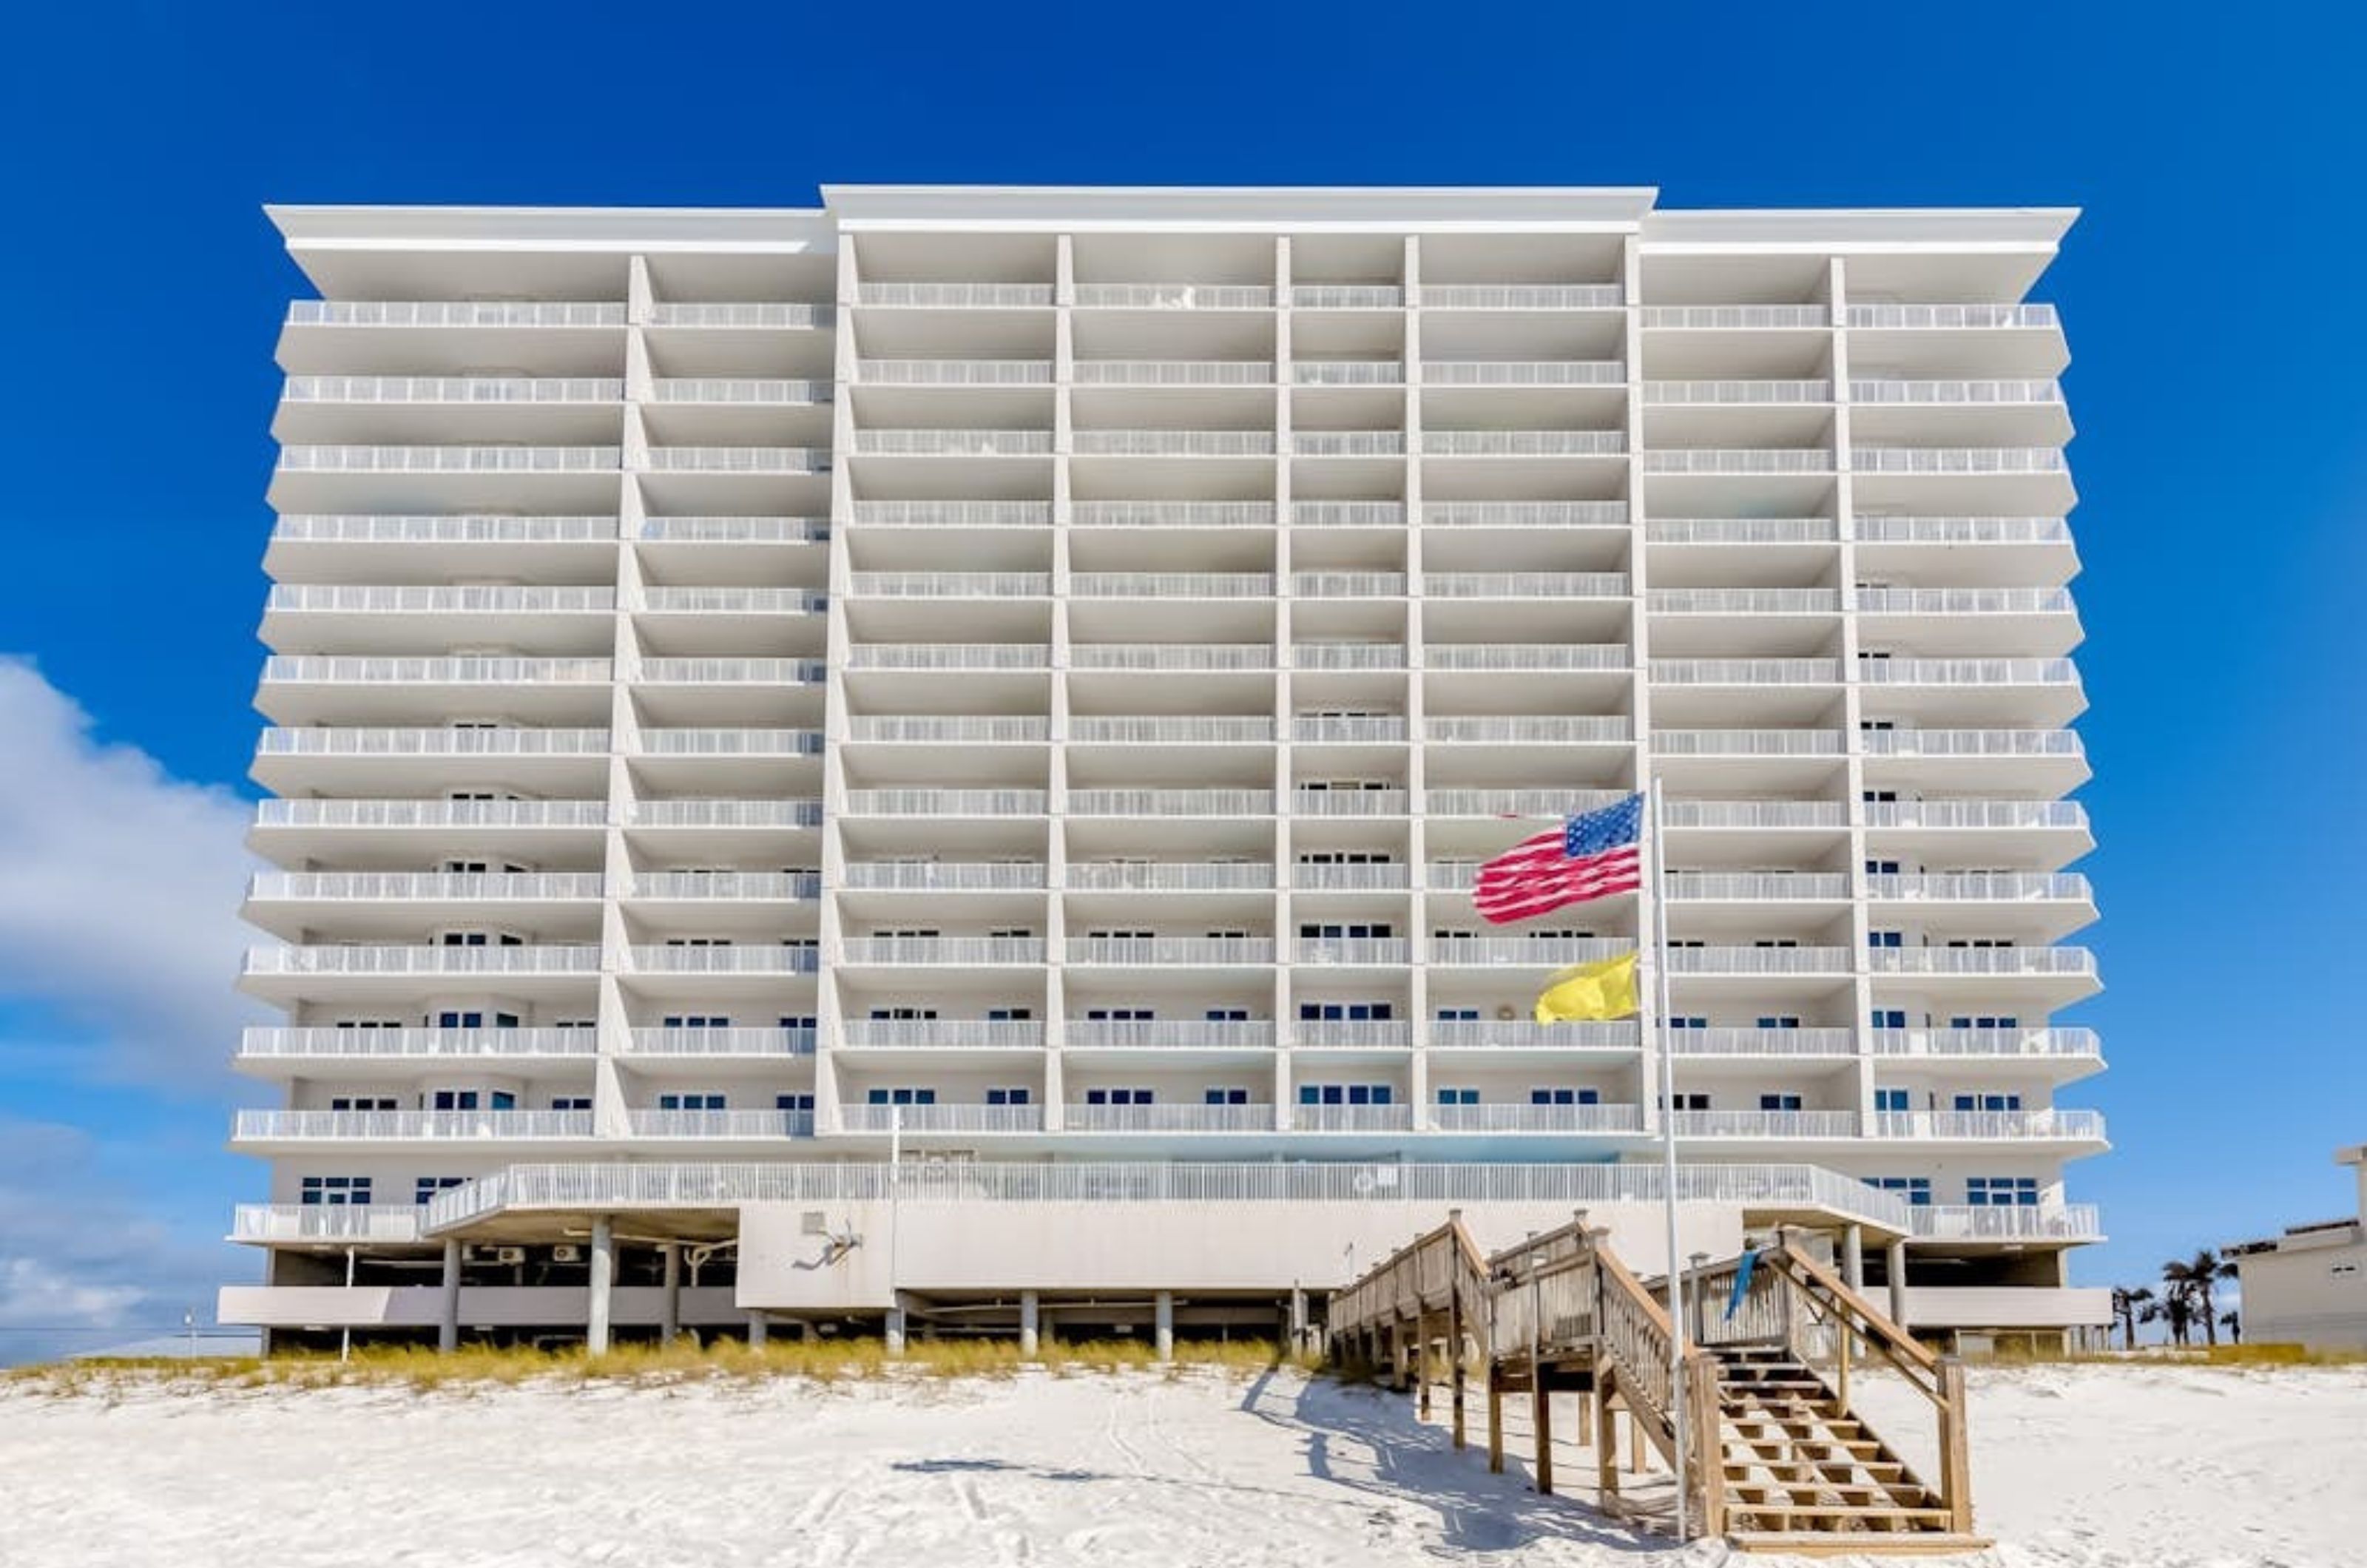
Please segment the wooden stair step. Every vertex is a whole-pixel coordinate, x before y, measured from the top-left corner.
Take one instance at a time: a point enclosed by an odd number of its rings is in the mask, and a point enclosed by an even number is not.
[[[1982,1551],[1993,1544],[1990,1539],[1937,1529],[1878,1534],[1861,1532],[1839,1534],[1811,1531],[1737,1529],[1729,1532],[1729,1540],[1737,1550],[1749,1552],[1775,1552],[1804,1556],[1863,1555],[1937,1555]]]
[[[1729,1511],[1756,1517],[1774,1515],[1945,1527],[1950,1514],[1944,1507],[1926,1506],[1908,1507],[1885,1504],[1869,1504],[1778,1502],[1738,1502],[1730,1506]]]

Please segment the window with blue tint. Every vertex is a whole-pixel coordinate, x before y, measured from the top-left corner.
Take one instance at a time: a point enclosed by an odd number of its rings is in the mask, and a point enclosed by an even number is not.
[[[997,1022],[1031,1021],[1033,1017],[1032,1009],[1023,1007],[990,1008],[984,1016],[988,1021]]]
[[[1900,874],[1901,863],[1894,860],[1869,859],[1864,863],[1867,875],[1896,875]]]
[[[367,1176],[307,1176],[300,1179],[300,1203],[306,1206],[358,1206],[370,1204],[373,1179]]]
[[[1448,1106],[1469,1106],[1480,1103],[1479,1092],[1476,1088],[1461,1087],[1444,1087],[1435,1090],[1437,1104]]]
[[[1763,1093],[1759,1096],[1759,1109],[1763,1111],[1800,1111],[1803,1108],[1803,1098],[1800,1094],[1783,1092],[1779,1093]]]
[[[1967,1177],[1966,1181],[1966,1201],[1970,1207],[2017,1207],[2036,1206],[2039,1201],[2038,1181],[2034,1177]]]
[[[414,1184],[414,1204],[426,1204],[438,1191],[461,1184],[467,1179],[456,1176],[416,1178]]]
[[[1204,1090],[1204,1103],[1210,1105],[1237,1106],[1249,1104],[1249,1092],[1246,1089],[1211,1087]]]
[[[1761,1030],[1795,1030],[1801,1027],[1801,1018],[1797,1015],[1760,1015],[1756,1021],[1756,1027]]]
[[[1910,1207],[1931,1206],[1932,1192],[1931,1180],[1928,1176],[1868,1177],[1865,1184],[1882,1190],[1901,1195]]]
[[[478,1090],[436,1090],[431,1096],[430,1108],[438,1111],[472,1111],[480,1108],[481,1098]]]
[[[812,1032],[818,1026],[817,1018],[810,1015],[781,1016],[778,1021],[778,1027],[785,1031]]]
[[[390,1096],[337,1096],[331,1099],[328,1108],[334,1111],[391,1111],[398,1109],[397,1098]]]
[[[2018,1027],[2018,1018],[2013,1015],[1960,1015],[1950,1017],[1949,1028],[1965,1030],[1987,1029],[2010,1029]]]
[[[594,1108],[591,1096],[555,1096],[551,1099],[549,1108],[555,1111],[589,1111]]]
[[[1878,1009],[1872,1011],[1870,1020],[1872,1028],[1878,1030],[1904,1030],[1909,1027],[1907,1010],[1899,1009]]]
[[[516,1108],[517,1100],[516,1095],[512,1090],[491,1090],[488,1097],[490,1109],[496,1111],[509,1111]]]
[[[1480,1016],[1480,1010],[1475,1007],[1442,1007],[1435,1010],[1435,1019],[1440,1021],[1477,1021]]]
[[[1085,1095],[1085,1103],[1089,1105],[1131,1106],[1155,1104],[1155,1092],[1149,1089],[1130,1088],[1088,1089]]]
[[[1874,1092],[1874,1107],[1877,1112],[1904,1112],[1911,1110],[1910,1091],[1903,1089],[1876,1089]]]
[[[1897,949],[1904,947],[1904,932],[1894,930],[1869,931],[1868,946],[1875,949]]]
[[[1031,1103],[1031,1092],[1026,1087],[1012,1088],[990,1088],[985,1092],[985,1103],[991,1107],[1022,1107]]]
[[[866,1103],[873,1105],[905,1106],[934,1105],[936,1101],[936,1092],[934,1088],[892,1087],[869,1089],[866,1092]]]
[[[1205,1021],[1212,1022],[1247,1022],[1251,1017],[1247,1008],[1220,1008],[1206,1010]]]
[[[1960,1093],[1954,1097],[1952,1108],[1957,1111],[2020,1111],[2022,1107],[2021,1095],[2017,1093],[1989,1093],[1975,1094]]]
[[[1550,1106],[1596,1105],[1600,1103],[1599,1091],[1594,1089],[1557,1087],[1533,1089],[1529,1091],[1531,1105]]]
[[[720,1111],[727,1108],[727,1096],[720,1092],[702,1092],[682,1093],[661,1093],[658,1099],[658,1108],[663,1111]]]
[[[662,1021],[663,1027],[671,1029],[730,1028],[730,1021],[728,1015],[707,1014],[666,1015]]]
[[[1705,1015],[1676,1015],[1667,1019],[1667,1026],[1671,1029],[1706,1029],[1711,1026]]]
[[[776,1111],[798,1112],[811,1112],[814,1108],[814,1096],[809,1092],[776,1093],[775,1106]]]
[[[1087,1010],[1086,1019],[1091,1021],[1148,1021],[1155,1019],[1155,1010],[1149,1008],[1093,1008]]]

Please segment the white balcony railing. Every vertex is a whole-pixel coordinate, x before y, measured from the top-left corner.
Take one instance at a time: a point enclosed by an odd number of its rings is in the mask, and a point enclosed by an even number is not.
[[[2056,729],[1978,729],[1958,730],[1903,730],[1863,731],[1857,737],[1858,748],[1868,756],[1934,758],[1948,757],[1984,757],[2077,758],[2085,754],[2077,731]]]
[[[1431,1106],[1432,1123],[1438,1131],[1454,1133],[1631,1134],[1642,1131],[1642,1107],[1632,1104],[1554,1105],[1484,1104]]]
[[[232,1137],[237,1142],[383,1140],[486,1141],[590,1138],[594,1133],[593,1112],[520,1110],[351,1111],[300,1110],[240,1110],[235,1116]]]
[[[1052,452],[1053,432],[1048,429],[926,428],[867,428],[855,431],[853,448],[857,454],[892,456],[1047,456]]]
[[[727,945],[662,944],[631,946],[628,952],[633,972],[654,975],[740,975],[797,976],[818,972],[819,953],[812,945],[753,942]]]
[[[280,514],[271,534],[274,543],[483,545],[489,544],[558,545],[613,542],[618,535],[618,520],[614,515],[554,515],[311,513]]]
[[[1432,644],[1423,651],[1423,667],[1434,671],[1628,671],[1631,667],[1631,650],[1626,644],[1536,644],[1496,643],[1458,645]]]
[[[661,378],[653,381],[651,400],[662,403],[791,406],[831,402],[834,398],[834,384],[828,380],[781,378]]]
[[[1548,968],[1618,956],[1634,950],[1633,942],[1624,939],[1577,938],[1522,936],[1433,936],[1427,946],[1427,960],[1433,966],[1452,966]],[[1433,888],[1441,884],[1427,882]]]
[[[2043,304],[1923,304],[1886,303],[1849,306],[1844,316],[1848,326],[1854,328],[1899,329],[2019,328],[2057,328],[2059,321],[2054,306]]]
[[[1272,360],[1240,359],[1141,360],[1081,358],[1073,361],[1072,375],[1076,384],[1184,386],[1268,386],[1275,380],[1275,365]]]
[[[841,1113],[842,1126],[848,1133],[887,1134],[898,1126],[906,1134],[1022,1134],[1041,1132],[1045,1114],[1041,1106],[993,1106],[982,1104],[936,1104],[895,1106],[866,1103],[844,1107]]]
[[[281,447],[277,468],[286,472],[342,472],[572,474],[613,473],[621,468],[621,448],[611,446],[433,446],[293,445]]]
[[[2081,874],[1999,872],[1872,874],[1866,878],[1866,896],[1876,900],[1920,901],[2089,901],[2093,897],[2087,878]]]
[[[237,1055],[242,1058],[260,1061],[315,1058],[427,1060],[500,1058],[592,1057],[596,1052],[595,1032],[587,1028],[521,1028],[473,1029],[403,1028],[378,1029],[292,1026],[247,1028],[242,1034]]]
[[[2046,1109],[2039,1110],[1985,1111],[1880,1111],[1874,1116],[1873,1134],[1877,1137],[1926,1140],[2028,1140],[2084,1142],[2101,1141],[2105,1135],[2103,1118],[2098,1111],[2081,1109]]]
[[[1670,801],[1666,808],[1667,824],[1670,829],[1836,829],[1847,826],[1847,807],[1837,802],[1802,801]]]
[[[597,899],[602,896],[605,879],[601,873],[461,874],[378,872],[263,872],[250,877],[246,897],[255,901],[335,902],[428,901],[471,902],[558,902]]]
[[[631,1108],[627,1111],[628,1132],[633,1137],[672,1139],[752,1139],[810,1136],[813,1130],[813,1112],[759,1109],[722,1109],[702,1110]]]
[[[1070,1103],[1062,1107],[1062,1125],[1068,1131],[1084,1133],[1132,1132],[1137,1133],[1271,1133],[1275,1127],[1274,1106],[1268,1102],[1234,1105],[1182,1104],[1099,1105]]]
[[[259,1204],[234,1207],[232,1239],[241,1242],[347,1242],[409,1243],[418,1241],[424,1207],[414,1204],[323,1205]]]
[[[1626,502],[1619,501],[1569,502],[1535,502],[1514,501],[1461,502],[1433,501],[1422,503],[1420,516],[1424,526],[1523,527],[1559,528],[1625,526],[1629,518]]]
[[[419,615],[589,615],[614,612],[617,602],[614,589],[603,586],[467,585],[368,585],[283,583],[272,587],[266,597],[266,613],[307,613]]]
[[[1222,310],[1266,310],[1274,305],[1274,290],[1264,286],[1188,283],[1120,283],[1080,282],[1074,286],[1074,306],[1084,309]]]
[[[1072,789],[1066,797],[1066,812],[1071,816],[1166,817],[1261,817],[1274,815],[1274,796],[1272,791],[1227,789]]]
[[[1300,789],[1293,792],[1291,810],[1298,816],[1348,817],[1404,816],[1410,811],[1410,795],[1403,789]]]
[[[1888,659],[1858,660],[1854,678],[1865,684],[1976,686],[1986,688],[2012,685],[2077,685],[2078,679],[2076,664],[2068,659]]]
[[[1405,381],[1404,362],[1395,359],[1375,360],[1300,360],[1293,362],[1293,380],[1303,385],[1396,385]]]
[[[1856,1047],[1853,1031],[1842,1028],[1770,1028],[1712,1027],[1671,1030],[1666,1037],[1674,1055],[1682,1057],[1828,1057],[1853,1055]]]
[[[1048,308],[1055,303],[1055,288],[1051,283],[1025,282],[864,282],[858,286],[856,303],[866,306],[1004,309]]]
[[[851,816],[1042,816],[1048,809],[1048,793],[1040,789],[957,789],[906,788],[849,791],[844,798],[844,810]]]
[[[845,669],[859,671],[1019,671],[1048,669],[1050,661],[1050,648],[1042,643],[875,643],[852,645],[846,651]]]
[[[1615,386],[1625,383],[1628,370],[1622,361],[1474,359],[1424,359],[1419,371],[1423,383],[1434,386],[1493,386],[1507,387],[1570,385]]]
[[[1629,594],[1629,579],[1625,573],[1588,573],[1524,571],[1494,573],[1430,572],[1421,578],[1423,594],[1437,598],[1618,598]]]
[[[779,757],[819,756],[823,743],[819,731],[785,728],[667,728],[640,729],[634,738],[633,750],[644,756],[707,757]]]
[[[1644,468],[1649,474],[1729,476],[1832,474],[1837,465],[1831,452],[1824,448],[1761,448],[1758,449],[1666,448],[1643,452]]]
[[[1643,390],[1646,403],[1658,405],[1820,404],[1833,401],[1833,382],[1826,379],[1695,379],[1646,381]]]
[[[628,667],[628,678],[632,683],[649,685],[821,685],[826,678],[826,663],[818,660],[714,658],[653,658],[641,660]]]
[[[1063,1042],[1066,1048],[1153,1049],[1184,1048],[1212,1049],[1269,1049],[1275,1043],[1274,1027],[1271,1020],[1183,1021],[1134,1020],[1121,1021],[1069,1019],[1063,1022]]]
[[[1694,948],[1672,947],[1667,956],[1671,975],[1824,975],[1844,977],[1855,968],[1853,950],[1841,947],[1784,947],[1725,946]]]
[[[640,467],[650,472],[766,474],[817,474],[829,472],[832,456],[827,448],[760,446],[664,446],[649,447],[639,457]]]
[[[824,817],[820,800],[773,799],[754,800],[696,799],[659,799],[626,803],[625,820],[630,826],[651,828],[800,829],[820,826]]]
[[[1290,580],[1291,592],[1302,597],[1402,597],[1406,592],[1406,575],[1395,572],[1331,572],[1300,571],[1293,574]]]
[[[655,327],[742,329],[798,329],[829,327],[833,321],[833,308],[824,304],[783,301],[700,302],[660,302],[652,304],[648,323]]]
[[[1071,891],[1211,891],[1271,889],[1275,884],[1275,869],[1270,862],[1098,862],[1072,860],[1064,869],[1064,886]]]
[[[2086,829],[2089,821],[2083,806],[2072,801],[1965,800],[1923,800],[1868,803],[1863,807],[1865,824],[1870,829]]]
[[[1412,1036],[1411,1023],[1404,1021],[1320,1021],[1300,1020],[1292,1026],[1294,1043],[1301,1048],[1353,1050],[1386,1049],[1390,1050],[1410,1048]]]
[[[2058,383],[2051,379],[1897,379],[1857,378],[1849,382],[1849,395],[1853,402],[1874,404],[1921,405],[2022,405],[2060,403],[2064,399]]]
[[[1623,431],[1549,430],[1425,430],[1421,436],[1421,452],[1429,456],[1588,457],[1617,457],[1626,453],[1626,439]]]
[[[672,545],[781,545],[827,542],[830,527],[827,518],[781,516],[674,514],[646,517],[639,534],[644,543]]]
[[[1001,937],[857,937],[841,941],[834,962],[849,964],[888,965],[918,964],[1036,965],[1045,963],[1046,944],[1042,939]]]
[[[858,362],[856,378],[859,382],[886,385],[1049,385],[1054,379],[1053,361],[1047,359],[930,358],[865,358]]]
[[[1614,745],[1625,745],[1633,740],[1630,721],[1623,716],[1433,716],[1423,721],[1423,739],[1433,743]]]
[[[1290,439],[1290,452],[1300,457],[1387,457],[1402,455],[1407,449],[1406,437],[1403,432],[1377,430],[1294,430]]]
[[[1913,1235],[1924,1239],[2029,1241],[2033,1240],[2099,1241],[2104,1235],[2099,1209],[2092,1203],[2030,1206],[1988,1206],[1928,1205],[1909,1208]]]
[[[290,376],[285,383],[281,400],[293,403],[527,404],[617,402],[625,396],[621,378],[540,377]]]
[[[1290,289],[1290,302],[1294,307],[1305,309],[1399,309],[1404,305],[1404,290],[1394,284],[1333,284],[1330,285],[1297,285]]]
[[[903,500],[900,501],[855,501],[852,520],[860,525],[899,526],[1008,527],[1049,525],[1053,516],[1049,501],[933,501]]]
[[[1289,1108],[1293,1131],[1310,1133],[1364,1133],[1411,1131],[1413,1123],[1413,1108],[1410,1105],[1308,1105],[1301,1103]]]
[[[1842,678],[1840,660],[1828,659],[1707,659],[1700,660],[1653,660],[1648,669],[1652,682],[1664,685],[1807,685],[1838,684]]]
[[[1983,1058],[2096,1058],[2101,1054],[2095,1032],[2086,1028],[2049,1028],[2027,1030],[2019,1028],[1966,1029],[1878,1030],[1869,1032],[1869,1049],[1875,1055]]]
[[[1070,718],[1067,734],[1071,742],[1140,745],[1176,744],[1264,744],[1274,739],[1274,721],[1265,716],[1082,716]]]
[[[1065,952],[1068,963],[1089,964],[1267,965],[1275,962],[1275,943],[1270,937],[1191,938],[1177,937],[1111,938],[1087,936],[1069,939]]]
[[[1434,1048],[1465,1049],[1517,1049],[1528,1051],[1633,1052],[1640,1048],[1639,1029],[1635,1021],[1535,1023],[1525,1020],[1438,1020],[1429,1024],[1430,1044]]]
[[[1552,310],[1620,309],[1624,303],[1624,289],[1616,283],[1595,284],[1422,285],[1418,291],[1418,303],[1425,309],[1455,310]]]
[[[1198,644],[1195,643],[1106,644],[1073,643],[1069,660],[1073,670],[1157,671],[1251,671],[1271,670],[1274,663],[1274,649],[1267,644]]]
[[[1999,475],[2059,473],[2067,471],[2067,461],[2060,449],[2046,447],[2006,448],[1944,448],[1912,446],[1861,446],[1851,449],[1852,468],[1865,474]]]
[[[637,872],[629,875],[623,896],[635,899],[707,901],[773,901],[809,900],[819,897],[821,888],[820,874],[762,873],[731,871],[693,871],[689,872]]]
[[[1850,896],[1850,880],[1845,874],[1800,872],[1716,872],[1675,871],[1666,874],[1666,890],[1673,901],[1846,900]]]
[[[1718,1110],[1676,1111],[1672,1119],[1674,1130],[1680,1137],[1774,1138],[1853,1138],[1859,1135],[1859,1117],[1855,1111],[1818,1110],[1781,1111]]]
[[[612,661],[605,659],[540,659],[501,657],[393,657],[272,656],[265,661],[262,679],[266,684],[512,685],[528,683],[540,685],[605,683],[612,679]]]
[[[1071,503],[1071,520],[1076,525],[1158,528],[1173,527],[1267,527],[1275,523],[1275,507],[1272,502],[1247,502],[1137,501],[1082,501]]]
[[[1326,501],[1301,499],[1292,502],[1289,520],[1297,526],[1403,527],[1408,513],[1404,502],[1392,501]]]
[[[1295,717],[1289,727],[1292,740],[1311,744],[1383,744],[1405,742],[1409,734],[1407,720],[1400,715],[1333,716],[1314,715]]]
[[[1760,545],[1821,544],[1837,542],[1840,536],[1838,523],[1831,518],[1760,518],[1649,519],[1645,525],[1648,542],[1658,545]]]
[[[1310,965],[1402,965],[1412,962],[1412,942],[1405,938],[1300,938],[1292,953],[1296,963]]]
[[[292,303],[287,319],[289,325],[447,327],[507,327],[622,328],[627,322],[627,306],[621,302],[471,301],[401,300],[391,301],[302,300]]]
[[[877,715],[856,716],[847,720],[847,737],[849,740],[904,743],[1041,743],[1049,739],[1050,719],[1040,716],[945,716]]]
[[[811,1055],[816,1048],[815,1032],[812,1029],[721,1026],[691,1028],[648,1027],[632,1029],[628,1039],[632,1055],[674,1057],[773,1057]]]
[[[1593,790],[1530,789],[1432,789],[1424,792],[1423,808],[1426,815],[1501,817],[1528,816],[1553,818],[1614,803],[1624,796],[1616,793]]]
[[[1762,730],[1654,730],[1649,744],[1655,752],[1673,756],[1815,756],[1838,757],[1843,753],[1840,732],[1825,729],[1770,729]]]
[[[1223,457],[1272,457],[1276,449],[1276,438],[1272,431],[1212,429],[1206,430],[1080,429],[1072,432],[1072,450],[1079,456]]]
[[[850,592],[860,597],[982,598],[1046,596],[1052,591],[1049,572],[983,572],[855,571],[850,578]]]
[[[1980,948],[1926,947],[1870,950],[1867,954],[1869,970],[1877,975],[2048,976],[2092,977],[2096,969],[2093,953],[2087,949],[2072,947],[2024,947]]]
[[[438,976],[481,975],[589,976],[598,974],[601,949],[592,945],[548,944],[473,947],[470,946],[374,944],[370,945],[296,945],[249,950],[243,973],[258,977]]]
[[[1971,615],[2070,614],[2075,607],[2068,589],[2058,587],[2022,588],[1857,589],[1853,594],[1856,609],[1867,614]]]
[[[1045,1044],[1045,1023],[1039,1020],[952,1019],[948,1020],[851,1020],[841,1025],[841,1043],[845,1047],[871,1049],[924,1049],[953,1048],[973,1050],[1039,1049]]]
[[[455,801],[402,799],[370,800],[300,799],[266,799],[256,804],[256,826],[286,829],[326,827],[462,829],[466,828],[596,829],[606,824],[609,813],[605,800]]]
[[[1384,891],[1404,889],[1411,886],[1410,866],[1402,863],[1336,863],[1301,861],[1290,867],[1291,886],[1301,891]]]
[[[1645,306],[1639,311],[1644,327],[1697,330],[1761,330],[1823,327],[1829,324],[1830,313],[1826,304],[1798,304]]]
[[[1040,862],[951,862],[927,861],[852,861],[843,867],[839,886],[851,889],[967,891],[1006,890],[1040,890],[1047,886],[1048,866]]]
[[[2059,517],[1953,517],[1859,516],[1852,524],[1853,537],[1863,543],[1955,545],[1962,544],[2027,545],[2070,545],[2068,524]]]

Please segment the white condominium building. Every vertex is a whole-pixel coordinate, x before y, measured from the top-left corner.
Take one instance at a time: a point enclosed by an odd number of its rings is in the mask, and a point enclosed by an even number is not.
[[[813,210],[275,209],[311,286],[282,332],[256,818],[247,990],[287,1012],[238,1052],[285,1105],[239,1114],[234,1146],[269,1161],[269,1203],[238,1211],[235,1235],[267,1249],[266,1283],[224,1290],[222,1315],[277,1334],[533,1337],[828,1325],[1183,1332],[1298,1312],[1453,1208],[1507,1240],[1591,1206],[1653,1268],[1660,1136],[1674,1124],[1684,1222],[1704,1252],[1775,1221],[1810,1225],[1918,1331],[1943,1337],[2104,1323],[2103,1292],[2069,1288],[2065,1254],[2101,1231],[2065,1178],[2104,1129],[2058,1093],[2102,1066],[2095,1037],[2056,1018],[2094,992],[2080,750],[2063,332],[2031,292],[2071,217],[2062,210],[1668,211],[1646,189],[1078,189],[844,186]],[[1669,797],[1666,886],[1498,929],[1473,913],[1473,869],[1519,837],[1658,778]],[[1664,895],[1672,944],[1668,1024],[1527,1022],[1553,969],[1636,947]],[[1676,1103],[1659,1104],[1660,1038],[1671,1044]]]

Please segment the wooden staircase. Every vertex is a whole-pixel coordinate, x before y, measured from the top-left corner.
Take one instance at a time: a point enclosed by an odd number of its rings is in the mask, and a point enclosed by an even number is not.
[[[1455,1446],[1464,1446],[1466,1369],[1485,1372],[1490,1470],[1503,1468],[1501,1400],[1515,1392],[1531,1396],[1536,1490],[1554,1490],[1550,1393],[1586,1394],[1603,1508],[1640,1522],[1646,1516],[1621,1496],[1612,1416],[1624,1410],[1665,1463],[1686,1468],[1686,1532],[1727,1536],[1738,1548],[1812,1555],[1963,1552],[1989,1544],[1973,1534],[1963,1368],[1922,1347],[1787,1233],[1746,1258],[1691,1272],[1682,1283],[1688,1330],[1681,1356],[1659,1289],[1637,1280],[1609,1247],[1607,1232],[1578,1223],[1484,1258],[1455,1216],[1331,1297],[1329,1328],[1335,1356],[1418,1388],[1426,1416],[1433,1364],[1447,1370]],[[1850,1404],[1851,1367],[1878,1362],[1929,1401],[1937,1419],[1940,1466],[1930,1481],[1919,1477]]]
[[[1951,1510],[1862,1419],[1844,1406],[1823,1379],[1781,1347],[1737,1346],[1714,1350],[1718,1390],[1725,1525],[1737,1544],[1747,1549],[1796,1551],[1967,1551],[1982,1543],[1955,1531]]]

